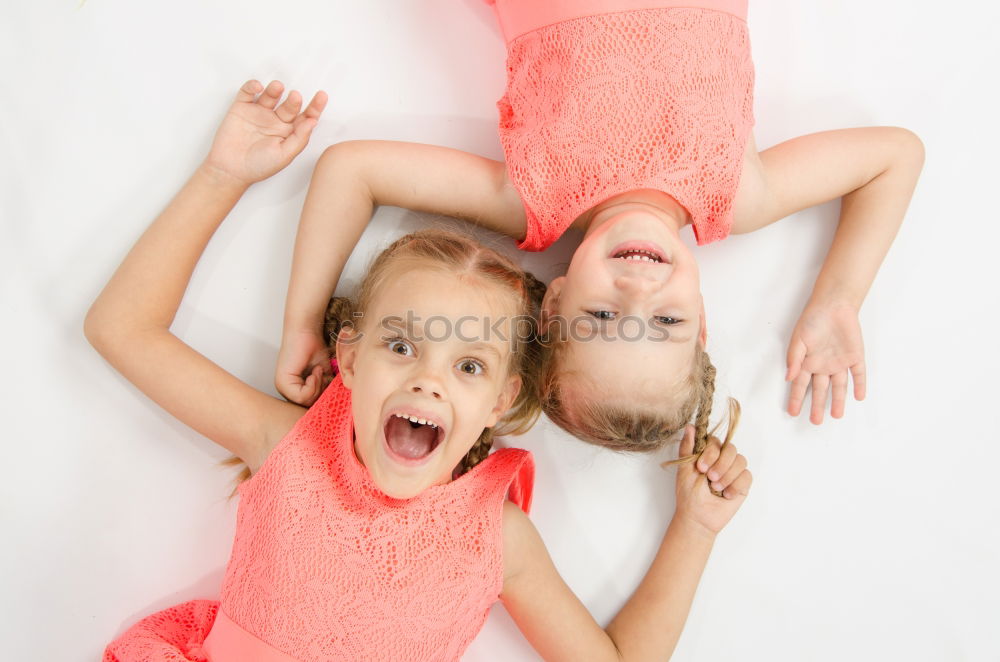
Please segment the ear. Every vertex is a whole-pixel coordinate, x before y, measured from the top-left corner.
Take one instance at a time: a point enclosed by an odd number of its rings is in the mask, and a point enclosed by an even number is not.
[[[502,416],[508,411],[515,400],[521,388],[521,377],[516,375],[508,379],[496,402],[484,427],[493,427]]]
[[[541,306],[541,318],[539,321],[540,330],[544,332],[547,328],[553,318],[557,316],[561,292],[566,280],[566,276],[559,276],[551,281],[546,290]]]
[[[349,326],[340,330],[336,344],[336,358],[340,376],[345,387],[350,390],[355,376],[357,356],[362,334]]]
[[[704,302],[702,298],[699,317],[700,326],[699,337],[699,341],[703,350],[705,349],[707,342],[707,325],[705,315]]]

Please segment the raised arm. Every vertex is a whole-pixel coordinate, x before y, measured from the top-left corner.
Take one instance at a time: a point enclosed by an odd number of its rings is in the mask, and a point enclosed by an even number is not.
[[[286,304],[283,337],[276,374],[276,388],[288,399],[307,406],[317,399],[325,383],[326,351],[322,336],[323,314],[349,257],[378,205],[388,205],[460,218],[516,238],[522,238],[525,230],[524,211],[516,192],[507,182],[504,163],[452,149],[421,144],[381,141],[351,141],[328,147],[316,166],[299,225]]]
[[[606,629],[602,629],[559,576],[536,530],[521,510],[508,502],[504,512],[504,552],[505,578],[502,601],[527,639],[547,662],[661,662],[670,658],[678,641],[717,533],[721,530],[744,501],[752,481],[745,460],[732,445],[721,446],[713,437],[698,462],[679,465],[677,477],[677,507],[654,561],[637,590]],[[692,453],[694,443],[694,428],[689,426],[680,450],[682,456]],[[725,496],[716,498],[710,491],[706,473]]]
[[[842,197],[839,225],[809,300],[793,332],[788,351],[786,380],[791,382],[788,412],[798,416],[807,388],[812,385],[811,421],[822,422],[828,390],[832,390],[831,416],[838,418],[843,415],[849,370],[853,378],[855,399],[863,399],[866,388],[864,353],[857,313],[901,224],[924,162],[923,144],[913,132],[897,127],[871,127],[824,132],[803,136],[769,148],[758,155],[751,142],[735,209],[734,232],[750,232],[807,207]]]
[[[304,148],[326,102],[325,93],[318,94],[301,114],[301,95],[293,91],[279,107],[283,86],[275,80],[265,89],[258,81],[250,81],[242,87],[216,135],[210,153],[183,188],[138,240],[89,310],[83,327],[88,340],[124,377],[172,415],[240,457],[255,472],[276,440],[287,431],[304,410],[247,386],[177,338],[169,330],[194,269],[209,240],[249,185],[282,169]]]

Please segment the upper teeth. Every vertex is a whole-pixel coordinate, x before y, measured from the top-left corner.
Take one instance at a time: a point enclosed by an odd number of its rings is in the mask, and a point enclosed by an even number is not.
[[[430,421],[413,416],[409,415],[401,414],[394,414],[394,416],[401,418],[423,425],[429,425],[434,428],[438,428],[436,424]]]
[[[616,257],[626,260],[656,262],[660,262],[660,258],[654,253],[650,251],[638,249],[632,249],[619,253]]]

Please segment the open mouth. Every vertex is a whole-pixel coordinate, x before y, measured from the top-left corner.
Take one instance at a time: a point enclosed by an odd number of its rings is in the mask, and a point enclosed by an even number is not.
[[[662,248],[655,243],[643,241],[633,241],[622,244],[615,247],[610,254],[610,258],[624,260],[630,263],[653,264],[670,263]]]
[[[384,425],[384,435],[389,451],[400,461],[406,464],[418,464],[426,460],[435,449],[439,446],[445,435],[444,429],[438,422],[429,420],[405,413],[394,413],[389,416]]]

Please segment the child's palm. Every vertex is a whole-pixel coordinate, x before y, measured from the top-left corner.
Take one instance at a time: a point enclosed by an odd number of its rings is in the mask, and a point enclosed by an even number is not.
[[[822,422],[828,389],[832,391],[831,415],[836,418],[843,416],[848,384],[848,371],[853,378],[855,400],[864,399],[866,385],[863,341],[856,309],[849,305],[815,304],[807,306],[794,329],[788,351],[788,369],[785,381],[792,381],[788,410],[793,417],[800,413],[807,389],[812,385],[812,402],[810,419],[815,425]]]
[[[325,92],[318,92],[304,112],[299,113],[303,97],[296,91],[292,91],[284,102],[278,105],[284,88],[279,81],[272,81],[265,89],[258,81],[252,80],[243,85],[216,134],[206,164],[248,185],[264,179],[283,169],[307,145],[310,134],[325,106],[327,98]]]

